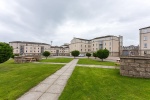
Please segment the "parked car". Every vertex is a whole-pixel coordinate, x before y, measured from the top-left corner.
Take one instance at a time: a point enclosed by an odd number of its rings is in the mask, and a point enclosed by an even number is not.
[[[80,54],[79,57],[84,57],[85,55],[84,54]]]

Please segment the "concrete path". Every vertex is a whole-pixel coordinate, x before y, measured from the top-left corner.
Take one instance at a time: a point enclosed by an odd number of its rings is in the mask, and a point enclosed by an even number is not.
[[[101,68],[105,68],[116,69],[120,69],[120,67],[116,66],[110,66],[98,65],[88,65],[82,64],[78,64],[75,66],[88,67],[92,67]]]
[[[64,64],[64,65],[68,63],[61,63],[49,62],[34,62],[32,63],[37,63],[50,64]]]
[[[68,79],[71,75],[78,61],[78,59],[75,59],[73,60],[69,63],[67,64],[59,70],[52,75],[50,76],[40,83],[35,87],[30,90],[22,96],[16,100],[58,100],[58,99],[62,92],[66,84]]]

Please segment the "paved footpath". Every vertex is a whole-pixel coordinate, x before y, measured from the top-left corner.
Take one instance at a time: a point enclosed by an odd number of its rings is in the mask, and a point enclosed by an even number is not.
[[[58,100],[58,99],[62,92],[66,84],[68,79],[71,75],[78,61],[78,59],[74,59],[59,70],[47,78],[43,81],[41,82],[36,86],[30,90],[22,96],[16,100]]]

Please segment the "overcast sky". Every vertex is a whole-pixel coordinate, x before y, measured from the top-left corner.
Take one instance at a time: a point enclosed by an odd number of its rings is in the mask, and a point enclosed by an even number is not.
[[[53,40],[52,45],[61,45],[64,43],[70,43],[71,39],[74,37],[89,39],[102,36],[109,35],[115,35],[117,36],[122,35],[124,40],[123,41],[124,46],[131,45],[139,45],[139,29],[145,27],[150,26],[150,0],[0,0],[0,42],[21,41],[25,41],[51,43]]]

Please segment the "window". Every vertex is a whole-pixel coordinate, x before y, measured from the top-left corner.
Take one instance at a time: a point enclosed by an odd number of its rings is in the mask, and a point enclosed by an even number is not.
[[[93,45],[94,47],[94,44]]]
[[[144,48],[147,48],[147,43],[144,43]]]
[[[82,45],[81,46],[82,48]]]
[[[82,52],[82,49],[81,50]]]
[[[27,53],[27,50],[26,51]]]
[[[109,49],[111,50],[111,46]]]
[[[105,44],[106,46],[106,43]]]
[[[85,50],[86,52],[86,49]]]
[[[85,46],[86,48],[86,45]]]
[[[145,37],[144,35],[144,41],[148,40],[147,39],[146,35]]]

